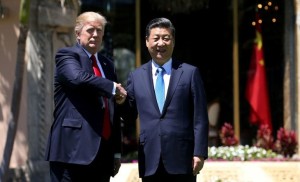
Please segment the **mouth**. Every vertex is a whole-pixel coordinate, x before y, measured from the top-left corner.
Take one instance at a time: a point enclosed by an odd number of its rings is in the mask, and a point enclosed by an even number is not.
[[[89,41],[89,45],[92,45],[97,46],[99,44],[95,41],[91,41],[90,43]]]
[[[96,40],[90,40],[89,42],[92,44],[96,44]]]
[[[155,51],[158,53],[165,53],[167,51],[165,50],[161,50],[159,49]]]

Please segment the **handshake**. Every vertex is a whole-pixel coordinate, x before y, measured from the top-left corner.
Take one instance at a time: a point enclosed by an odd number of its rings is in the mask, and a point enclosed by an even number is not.
[[[127,95],[127,91],[122,87],[120,83],[116,83],[116,90],[115,99],[117,104],[123,104],[125,102]]]

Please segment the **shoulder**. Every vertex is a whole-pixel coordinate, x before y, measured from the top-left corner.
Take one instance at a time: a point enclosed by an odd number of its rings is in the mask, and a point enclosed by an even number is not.
[[[63,47],[58,49],[56,55],[56,57],[71,55],[79,55],[85,52],[82,49],[76,45],[68,47]]]
[[[136,69],[132,72],[136,74],[142,72],[143,72],[150,69],[150,71],[152,67],[151,66],[151,61],[149,61],[136,68]]]
[[[58,49],[57,52],[70,52],[81,51],[79,52],[83,51],[81,47],[77,44],[76,44],[72,46],[68,46],[64,47]]]
[[[172,66],[175,70],[176,69],[191,70],[189,71],[193,70],[198,70],[198,69],[197,67],[193,65],[182,61],[174,60],[173,61]]]
[[[105,64],[107,64],[111,66],[114,66],[114,64],[113,60],[105,56],[99,52],[98,55],[98,61],[99,59],[101,63],[102,62]]]

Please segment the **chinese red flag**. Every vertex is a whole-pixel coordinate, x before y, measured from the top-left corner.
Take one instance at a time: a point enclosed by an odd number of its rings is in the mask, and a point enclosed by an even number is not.
[[[256,29],[256,38],[254,44],[252,56],[250,66],[248,73],[248,79],[246,89],[246,98],[250,105],[250,112],[249,119],[250,123],[260,126],[262,125],[266,125],[272,130],[271,116],[270,111],[269,99],[267,82],[266,77],[266,72],[265,68],[263,51],[262,36],[260,27],[257,22]]]

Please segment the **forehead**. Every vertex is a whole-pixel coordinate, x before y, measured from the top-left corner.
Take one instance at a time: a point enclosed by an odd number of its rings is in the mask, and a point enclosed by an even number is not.
[[[101,22],[102,21],[98,21],[94,20],[93,21],[89,21],[85,22],[84,27],[102,27],[103,26]]]
[[[152,28],[150,31],[150,36],[161,36],[166,35],[164,36],[168,35],[171,35],[171,30],[170,28],[156,27],[157,28]]]

